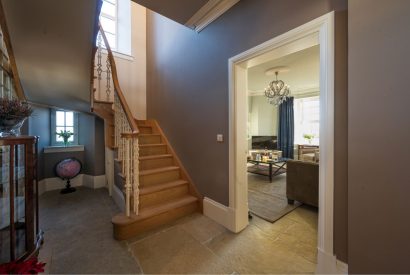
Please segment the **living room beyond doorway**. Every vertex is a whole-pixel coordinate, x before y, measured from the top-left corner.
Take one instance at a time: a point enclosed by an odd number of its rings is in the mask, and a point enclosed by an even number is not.
[[[297,209],[301,207],[295,214],[311,222],[298,224],[298,229],[294,233],[291,226],[282,231],[292,237],[292,241],[304,248],[311,261],[316,259],[318,211],[319,176],[320,102],[320,49],[318,44],[292,53],[263,61],[247,70],[248,110],[247,132],[248,148],[247,158],[248,196],[249,216],[251,220],[255,216],[273,225]]]

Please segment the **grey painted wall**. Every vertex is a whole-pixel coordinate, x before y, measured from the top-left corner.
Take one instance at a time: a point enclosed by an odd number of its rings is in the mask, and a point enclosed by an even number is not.
[[[105,157],[104,134],[104,125],[102,120],[95,116],[83,113],[79,113],[79,144],[86,146],[84,152],[56,153],[48,153],[46,154],[43,152],[44,148],[51,145],[50,116],[50,109],[36,106],[34,109],[33,117],[29,118],[28,129],[28,134],[31,135],[40,137],[39,142],[39,178],[42,179],[51,177],[55,177],[54,170],[55,165],[61,160],[70,157],[75,157],[82,161],[83,165],[82,173],[90,175],[101,175],[105,174]]]
[[[347,135],[346,115],[347,111],[346,100],[347,93],[346,62],[347,21],[342,19],[346,16],[347,0],[312,0],[308,1],[292,0],[242,0],[225,14],[198,34],[172,21],[154,13],[148,13],[147,24],[147,109],[148,117],[157,119],[187,169],[199,191],[204,195],[223,204],[228,205],[229,190],[228,179],[228,143],[216,143],[216,134],[223,133],[227,142],[229,129],[228,104],[228,59],[244,51],[329,12],[333,10],[337,10],[336,67],[336,126],[339,135],[335,138],[335,150],[342,158],[335,163],[335,187],[338,192],[335,197],[335,251],[339,259],[347,262],[347,179],[343,175],[347,174],[346,143]]]
[[[410,221],[409,217],[410,205],[410,177],[409,173],[410,133],[409,51],[410,47],[410,1],[406,0],[351,0],[349,4],[349,150],[348,158],[349,168],[348,182],[349,202],[349,273],[410,273],[410,236]]]
[[[250,127],[249,132],[251,136],[277,136],[278,128],[278,108],[268,102],[265,96],[252,96],[248,98],[250,105],[249,115],[250,121]]]
[[[33,107],[33,115],[29,118],[28,125],[28,134],[34,136],[39,136],[39,142],[38,146],[39,150],[39,178],[40,180],[46,177],[45,175],[44,162],[45,164],[43,149],[45,147],[50,146],[51,142],[50,129],[50,110],[47,108],[37,107]]]

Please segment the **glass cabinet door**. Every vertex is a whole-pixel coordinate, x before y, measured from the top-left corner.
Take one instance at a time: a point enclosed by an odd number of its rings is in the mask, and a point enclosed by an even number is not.
[[[26,251],[26,231],[25,198],[26,194],[25,185],[26,178],[25,171],[25,154],[24,145],[15,145],[13,146],[0,146],[1,169],[0,174],[1,183],[0,186],[0,246],[0,263],[8,262],[12,260],[17,259],[24,255]],[[9,203],[12,199],[12,204]],[[11,216],[15,217],[12,220]]]
[[[9,161],[9,156],[10,146],[0,146],[0,159],[1,163],[0,178],[1,182],[0,183],[0,263],[9,262],[10,260],[10,201],[9,178],[9,168],[10,170]]]
[[[26,231],[25,198],[26,191],[25,188],[25,179],[26,181],[25,172],[25,145],[15,145],[15,154],[14,177],[14,212],[15,230],[16,238],[15,242],[16,246],[16,258],[19,258],[25,254],[26,248]]]

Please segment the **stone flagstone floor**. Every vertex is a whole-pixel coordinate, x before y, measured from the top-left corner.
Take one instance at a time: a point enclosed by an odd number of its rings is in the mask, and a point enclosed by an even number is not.
[[[247,228],[238,234],[233,234],[208,218],[200,214],[194,214],[125,242],[115,241],[112,236],[111,216],[119,211],[108,195],[106,189],[93,190],[79,187],[77,193],[61,196],[57,190],[43,194],[40,199],[41,215],[41,226],[45,233],[46,242],[40,254],[40,260],[47,262],[46,273],[97,274],[143,273],[148,274],[209,274],[222,273],[227,274],[238,273],[242,274],[271,273],[314,273],[316,266],[317,222],[317,210],[306,206],[301,206],[273,224],[254,216]]]

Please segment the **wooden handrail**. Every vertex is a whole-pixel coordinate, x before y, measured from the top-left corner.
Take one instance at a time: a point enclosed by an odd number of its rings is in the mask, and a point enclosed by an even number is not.
[[[112,78],[114,86],[114,90],[117,94],[121,105],[123,109],[129,123],[129,125],[133,134],[138,134],[139,132],[137,124],[134,119],[129,107],[127,103],[120,87],[117,72],[116,66],[113,54],[111,49],[107,38],[100,22],[99,21],[99,26],[101,34],[105,44],[108,55],[108,58],[111,66]]]
[[[4,10],[1,1],[0,2],[0,25],[3,35],[3,37],[6,47],[9,58],[9,61],[13,77],[16,93],[19,99],[22,100],[26,101],[27,100],[23,89],[21,83],[13,51],[6,21],[5,16]]]

